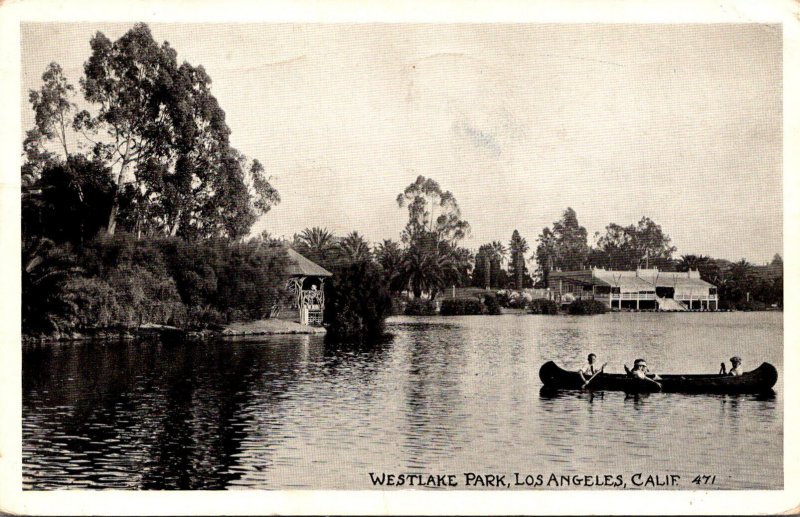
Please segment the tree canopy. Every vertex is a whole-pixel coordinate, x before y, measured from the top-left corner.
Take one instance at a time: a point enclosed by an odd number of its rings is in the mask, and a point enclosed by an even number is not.
[[[44,145],[51,141],[58,143],[64,152],[62,162],[70,169],[72,153],[67,144],[70,140],[88,144],[86,159],[96,163],[112,181],[111,201],[105,226],[110,235],[119,227],[139,235],[176,235],[190,239],[219,236],[237,239],[248,234],[257,217],[280,201],[278,193],[270,183],[262,163],[250,160],[229,145],[230,130],[225,121],[225,114],[211,91],[211,79],[202,67],[178,62],[177,53],[167,42],[157,44],[147,24],[139,23],[114,42],[99,31],[90,39],[91,55],[85,63],[80,83],[85,109],[80,110],[73,100],[76,92],[57,63],[52,63],[44,73],[42,88],[30,92],[30,100],[36,115],[36,127],[28,133],[25,144],[28,161],[22,170],[29,183],[42,182],[43,163],[56,158]],[[82,197],[80,183],[74,189]]]
[[[434,180],[421,175],[398,195],[397,202],[400,207],[407,206],[409,219],[403,234],[403,241],[409,242],[422,232],[430,232],[435,234],[437,239],[455,243],[464,238],[469,231],[469,223],[461,219],[461,213],[457,202],[451,191],[443,191],[439,184]]]
[[[540,276],[545,283],[549,272],[555,269],[568,270],[582,269],[586,266],[589,253],[586,229],[579,224],[576,212],[569,206],[563,213],[561,219],[553,223],[552,229],[545,227],[537,239],[536,259]]]
[[[642,217],[637,224],[633,224],[624,227],[615,223],[611,223],[607,226],[605,235],[599,236],[597,243],[597,253],[593,254],[593,266],[602,267],[619,270],[630,270],[642,267],[662,264],[671,258],[676,249],[671,243],[670,236],[663,232],[662,228],[648,217]]]

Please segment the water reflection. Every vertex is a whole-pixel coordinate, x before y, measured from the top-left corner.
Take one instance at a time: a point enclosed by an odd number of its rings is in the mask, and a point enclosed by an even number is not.
[[[438,458],[453,452],[463,401],[459,387],[458,371],[464,371],[465,360],[461,340],[444,341],[435,338],[435,334],[426,331],[425,326],[415,329],[407,346],[405,359],[406,369],[405,381],[402,386],[406,406],[405,417],[405,429],[403,445],[406,455],[406,467],[411,470],[423,470]]]
[[[782,326],[774,315],[694,315],[660,318],[646,314],[615,314],[589,318],[504,317],[402,318],[389,323],[390,339],[364,344],[337,344],[316,336],[293,336],[207,343],[83,343],[23,347],[23,472],[25,488],[118,488],[147,489],[294,488],[369,489],[368,472],[435,471],[556,472],[560,474],[615,471],[624,472],[657,471],[666,465],[677,474],[718,473],[718,488],[781,488],[783,476],[783,433],[782,382],[767,395],[686,395],[543,389],[537,373],[542,363],[553,359],[566,368],[578,368],[590,350],[614,365],[643,354],[667,371],[704,371],[718,362],[708,360],[759,342],[745,354],[782,367]]]
[[[25,450],[24,456],[31,470],[53,479],[64,459],[86,459],[86,475],[78,481],[87,486],[193,489],[221,489],[239,475],[230,469],[246,435],[242,419],[254,396],[258,396],[264,416],[280,413],[281,395],[287,390],[308,353],[302,343],[283,354],[279,348],[265,349],[252,344],[198,345],[151,342],[82,345],[35,349],[26,355],[26,367],[23,377],[23,397],[29,401],[23,413]],[[31,411],[35,407],[53,408],[57,410],[38,415]],[[275,375],[266,383],[260,373],[270,369]],[[118,475],[94,475],[110,469]],[[73,480],[63,479],[65,485],[74,486]],[[47,441],[48,447],[32,445]]]
[[[650,397],[651,393],[638,393],[640,392],[629,393],[625,392],[624,395],[624,399],[626,403],[630,403],[634,409],[638,410],[641,409],[643,403]]]

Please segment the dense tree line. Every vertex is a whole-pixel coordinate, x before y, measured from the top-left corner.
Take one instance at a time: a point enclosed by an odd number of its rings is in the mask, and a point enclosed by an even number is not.
[[[24,331],[62,336],[73,332],[134,328],[147,323],[202,329],[233,321],[259,319],[267,316],[272,306],[282,301],[286,295],[284,273],[287,257],[284,249],[256,240],[233,242],[223,239],[209,239],[191,242],[175,237],[140,239],[126,233],[112,236],[101,235],[79,248],[58,245],[47,239],[35,240],[35,247],[23,247],[22,290],[23,294],[22,321]]]

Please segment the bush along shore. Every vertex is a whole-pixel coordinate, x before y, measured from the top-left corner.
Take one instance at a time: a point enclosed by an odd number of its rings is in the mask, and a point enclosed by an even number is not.
[[[136,239],[127,233],[112,236],[102,235],[80,247],[39,239],[25,248],[23,255],[23,342],[75,340],[127,340],[145,336],[173,338],[205,339],[215,336],[240,336],[280,334],[331,334],[334,338],[350,340],[383,334],[384,322],[391,312],[392,300],[386,288],[382,266],[367,258],[341,258],[327,265],[334,271],[334,277],[325,283],[326,308],[323,327],[308,326],[282,318],[270,318],[272,307],[282,307],[282,317],[297,313],[292,306],[292,295],[286,288],[287,253],[282,243],[258,238],[243,242],[220,239],[206,239],[190,242],[174,237]]]
[[[191,243],[177,238],[136,239],[126,233],[113,236],[100,236],[80,248],[39,240],[23,250],[23,286],[24,292],[22,312],[23,334],[27,340],[92,339],[129,339],[139,334],[185,335],[203,337],[220,332],[230,323],[266,319],[273,304],[283,302],[288,295],[282,280],[287,258],[282,248],[255,241],[237,243],[225,240],[203,240]]]

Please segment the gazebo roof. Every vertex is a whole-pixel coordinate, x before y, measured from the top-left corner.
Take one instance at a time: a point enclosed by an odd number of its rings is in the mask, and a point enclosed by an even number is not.
[[[331,277],[332,273],[300,254],[290,247],[286,247],[286,251],[289,258],[289,263],[287,267],[287,271],[290,276],[297,276],[306,277],[310,276],[323,277]]]

